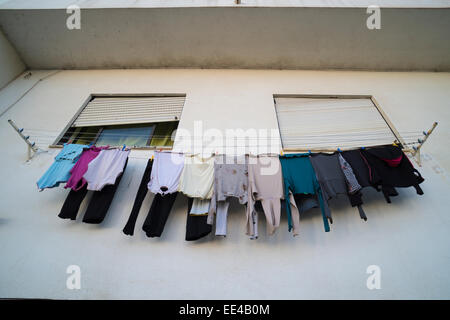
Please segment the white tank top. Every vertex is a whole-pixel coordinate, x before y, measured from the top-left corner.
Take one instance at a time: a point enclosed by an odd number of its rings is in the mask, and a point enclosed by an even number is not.
[[[105,185],[113,185],[120,173],[122,173],[127,159],[130,152],[130,150],[109,149],[107,150],[102,150],[96,158],[89,163],[87,172],[83,176],[87,182],[87,190],[100,191]]]

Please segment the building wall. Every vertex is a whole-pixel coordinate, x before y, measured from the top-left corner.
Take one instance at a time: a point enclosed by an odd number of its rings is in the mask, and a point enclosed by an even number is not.
[[[450,298],[449,252],[450,246],[448,226],[450,154],[446,147],[450,137],[450,73],[399,73],[320,71],[188,70],[94,70],[88,71],[61,71],[42,80],[0,118],[0,134],[3,150],[0,162],[1,193],[0,220],[0,297],[68,298],[232,299],[270,299],[331,298],[385,299]],[[278,128],[271,94],[277,93],[320,94],[373,94],[401,133],[426,130],[435,120],[441,123],[424,147],[423,166],[419,169],[426,179],[422,186],[425,194],[419,197],[412,188],[400,190],[400,195],[388,205],[377,191],[367,190],[363,193],[368,222],[361,221],[355,208],[350,208],[347,199],[338,199],[330,204],[335,219],[330,233],[324,233],[319,209],[314,209],[302,216],[300,236],[294,238],[288,231],[284,211],[280,228],[272,238],[265,234],[264,218],[260,219],[261,238],[253,242],[244,235],[244,207],[234,202],[230,209],[228,238],[209,237],[193,243],[184,241],[187,204],[185,196],[179,196],[160,239],[147,239],[141,228],[152,200],[151,194],[145,199],[133,238],[121,233],[130,212],[149,152],[133,151],[125,173],[105,221],[99,225],[82,224],[83,204],[77,221],[60,220],[57,215],[68,192],[61,187],[38,192],[36,182],[50,165],[59,150],[46,148],[61,131],[91,93],[186,93],[187,97],[179,128],[192,128],[194,120],[203,119],[207,128]],[[7,123],[11,118],[45,150],[26,163],[26,146]],[[81,267],[81,290],[66,289],[66,267],[76,264]],[[368,265],[378,265],[381,269],[381,290],[367,290]],[[34,71],[29,80],[18,79],[12,85],[18,98],[25,87],[23,81],[35,82],[49,72]],[[11,96],[11,92],[0,91],[0,103]]]
[[[0,30],[0,84],[0,88],[2,88],[22,72],[25,70],[25,66],[21,59],[15,50],[10,43],[6,38],[2,31]]]

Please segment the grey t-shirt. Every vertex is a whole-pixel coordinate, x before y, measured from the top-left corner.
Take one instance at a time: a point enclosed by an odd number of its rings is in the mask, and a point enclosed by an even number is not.
[[[347,187],[346,180],[339,163],[338,154],[316,154],[310,157],[310,158],[318,180],[322,190],[324,200],[329,200],[329,199],[337,197],[338,194],[347,194]]]
[[[314,169],[319,183],[321,187],[323,195],[325,201],[336,197],[340,194],[345,194],[349,197],[351,197],[350,191],[356,196],[358,196],[357,192],[361,189],[361,187],[353,172],[350,165],[342,158],[345,162],[346,168],[345,174],[341,166],[340,155],[335,153],[330,155],[326,154],[317,154],[310,157]],[[358,208],[361,218],[365,220],[367,219],[361,206],[362,202],[360,198],[360,202],[356,204]],[[331,213],[327,207],[326,212],[327,216],[331,217]]]
[[[229,156],[221,155],[216,157],[214,167],[214,193],[217,201],[224,201],[229,197],[234,197],[238,198],[240,203],[243,204],[247,203],[248,187],[248,159],[244,156]]]
[[[214,188],[207,220],[207,224],[213,224],[214,216],[217,210],[218,202],[225,201],[230,197],[234,197],[238,199],[241,204],[246,204],[248,200],[248,157],[244,156],[233,156],[219,155],[215,157],[214,170]]]

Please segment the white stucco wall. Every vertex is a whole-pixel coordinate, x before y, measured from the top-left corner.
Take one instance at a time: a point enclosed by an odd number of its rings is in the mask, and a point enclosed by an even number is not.
[[[23,71],[25,70],[25,65],[21,60],[17,53],[10,43],[6,38],[1,29],[0,31],[0,89],[2,88],[12,80]]]
[[[0,162],[0,257],[0,297],[75,298],[238,299],[359,298],[363,299],[436,298],[450,298],[449,252],[450,246],[449,188],[450,152],[446,149],[450,136],[450,73],[397,73],[318,71],[198,70],[99,70],[95,71],[61,71],[43,80],[0,118],[0,134],[3,150]],[[244,208],[235,203],[230,210],[229,237],[217,239],[212,236],[194,243],[184,241],[187,198],[179,196],[160,239],[147,239],[141,228],[151,202],[151,195],[145,199],[133,238],[126,236],[121,231],[128,217],[146,162],[144,152],[134,151],[105,221],[100,225],[81,224],[84,203],[77,221],[60,220],[57,215],[68,192],[62,188],[38,192],[35,183],[50,165],[59,149],[39,154],[30,163],[26,163],[26,145],[5,121],[12,118],[19,126],[35,133],[34,139],[42,146],[52,142],[80,107],[90,93],[167,93],[186,93],[186,103],[180,124],[180,128],[191,128],[195,119],[206,119],[207,127],[228,128],[273,128],[277,126],[272,97],[273,93],[356,94],[373,94],[400,132],[425,130],[436,120],[439,125],[422,150],[425,154],[423,167],[419,169],[426,179],[422,186],[425,194],[418,197],[412,188],[400,190],[400,195],[387,205],[381,194],[371,190],[365,190],[365,208],[369,221],[361,221],[355,209],[349,207],[346,198],[332,202],[331,207],[335,220],[330,233],[324,233],[319,209],[314,209],[302,217],[301,235],[295,239],[287,230],[287,223],[284,213],[281,226],[274,237],[265,236],[264,218],[260,220],[261,236],[257,241],[249,241],[244,233]],[[81,290],[66,290],[66,267],[73,264],[81,266]],[[368,290],[366,286],[366,267],[374,264],[381,267],[381,290]],[[0,110],[5,110],[4,101],[11,101],[12,91],[18,98],[26,87],[22,78],[8,86],[8,92],[0,91]],[[33,82],[49,73],[34,72],[28,81]]]

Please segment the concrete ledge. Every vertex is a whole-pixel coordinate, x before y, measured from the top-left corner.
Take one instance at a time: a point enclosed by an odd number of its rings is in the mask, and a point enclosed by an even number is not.
[[[26,64],[33,69],[100,69],[123,68],[237,68],[260,69],[328,69],[402,71],[450,71],[450,43],[447,38],[450,27],[450,9],[381,9],[381,30],[369,30],[366,25],[368,15],[365,8],[240,8],[224,7],[204,8],[89,9],[81,11],[81,30],[69,30],[65,27],[68,16],[65,10],[0,10],[0,26]]]

